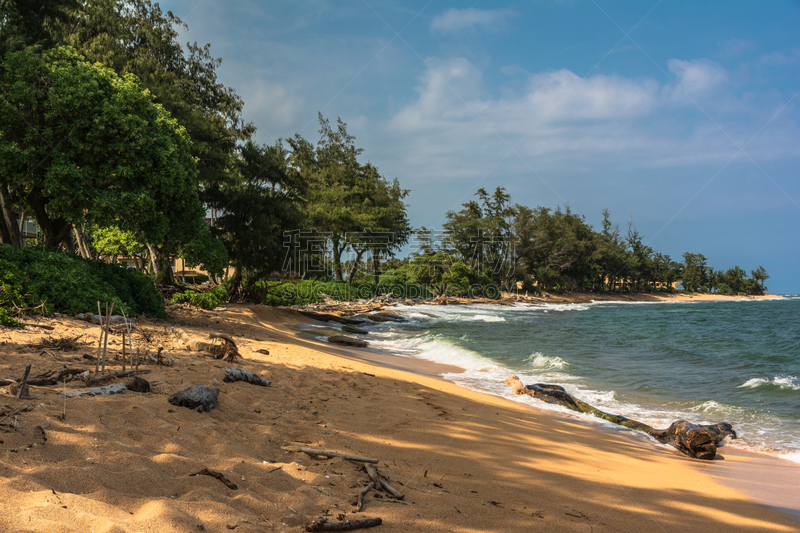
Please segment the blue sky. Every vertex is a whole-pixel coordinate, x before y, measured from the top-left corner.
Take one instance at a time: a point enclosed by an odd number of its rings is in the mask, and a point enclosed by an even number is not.
[[[704,253],[715,268],[764,266],[773,277],[766,283],[772,293],[800,293],[800,5],[795,2],[639,2],[548,0],[521,3],[416,1],[275,2],[202,0],[173,0],[160,3],[190,25],[183,40],[211,43],[212,54],[223,59],[219,77],[245,99],[245,118],[258,126],[257,141],[267,143],[299,133],[311,141],[318,139],[316,116],[342,117],[367,158],[388,178],[396,177],[411,193],[408,199],[412,225],[440,228],[445,212],[472,198],[477,188],[507,187],[515,202],[531,206],[569,205],[597,228],[604,207],[623,228],[630,218],[654,249],[678,259],[687,251]]]

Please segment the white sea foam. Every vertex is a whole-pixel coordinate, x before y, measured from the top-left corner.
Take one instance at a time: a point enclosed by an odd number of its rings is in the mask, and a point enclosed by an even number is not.
[[[542,353],[536,352],[531,355],[527,360],[531,367],[538,369],[554,369],[552,368],[562,369],[570,366],[569,362],[557,356],[548,356]]]
[[[793,376],[776,376],[771,379],[767,378],[752,378],[736,388],[757,388],[765,385],[769,385],[777,387],[781,389],[800,390],[800,378]]]
[[[503,316],[489,315],[485,315],[479,314],[472,317],[475,321],[476,320],[487,322],[505,322],[506,320]]]

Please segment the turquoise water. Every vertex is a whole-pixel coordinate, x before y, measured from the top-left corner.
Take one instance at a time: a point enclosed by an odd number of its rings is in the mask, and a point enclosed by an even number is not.
[[[466,387],[561,411],[531,398],[513,396],[503,381],[510,374],[518,374],[524,383],[546,382],[564,385],[570,393],[600,408],[662,427],[679,418],[701,423],[726,421],[734,425],[741,438],[730,445],[773,453],[800,462],[800,297],[777,300],[736,300],[696,302],[556,304],[502,306],[498,305],[392,307],[410,319],[408,323],[371,325],[373,345],[396,353],[460,366],[466,371],[444,376]]]

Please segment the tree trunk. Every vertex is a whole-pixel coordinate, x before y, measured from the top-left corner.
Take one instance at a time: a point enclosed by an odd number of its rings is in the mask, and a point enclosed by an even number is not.
[[[160,282],[164,285],[174,285],[174,278],[171,266],[167,258],[160,249],[147,243],[147,247],[150,253],[151,263],[155,272],[156,281]]]
[[[592,415],[625,427],[644,432],[664,444],[670,444],[683,453],[693,458],[711,460],[715,458],[717,446],[727,435],[735,439],[737,435],[729,423],[720,423],[712,425],[698,425],[682,420],[674,422],[666,429],[662,430],[652,428],[647,425],[620,415],[608,414],[568,394],[562,386],[546,384],[523,385],[517,376],[512,376],[505,380],[506,384],[510,385],[516,394],[526,394],[550,403],[561,405],[571,410]]]
[[[92,259],[92,255],[89,249],[87,241],[85,235],[85,223],[84,226],[80,228],[76,226],[73,227],[73,231],[74,237],[78,251],[83,258],[88,259]]]
[[[366,250],[365,249],[359,250],[354,248],[357,254],[355,259],[354,264],[349,274],[348,279],[349,284],[354,282],[355,275],[357,271],[360,264],[361,259]]]
[[[373,263],[374,275],[376,290],[379,285],[380,280],[379,257],[380,253],[378,249],[373,249],[372,255],[373,257]]]
[[[24,245],[24,240],[18,222],[16,214],[12,211],[7,186],[3,185],[0,189],[0,209],[3,215],[3,222],[5,227],[4,236],[8,232],[8,239],[7,243],[16,247],[20,247]]]
[[[336,239],[332,239],[332,249],[334,264],[335,276],[337,281],[343,281],[343,275],[341,263],[341,255],[345,247],[339,248],[339,240],[335,238]]]
[[[43,243],[46,248],[56,248],[64,242],[69,235],[71,230],[71,225],[65,220],[61,218],[51,218],[47,212],[45,200],[41,197],[41,191],[35,190],[30,192],[27,198],[28,202],[36,217],[38,226],[42,233],[43,239]]]

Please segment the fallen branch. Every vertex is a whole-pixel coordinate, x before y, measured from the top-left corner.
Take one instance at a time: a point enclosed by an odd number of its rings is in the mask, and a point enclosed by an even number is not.
[[[382,518],[374,518],[359,520],[334,523],[327,522],[327,518],[321,517],[311,524],[307,525],[305,529],[309,532],[326,531],[345,531],[350,530],[363,529],[377,526],[382,524]]]
[[[227,383],[238,381],[244,381],[252,384],[266,387],[271,384],[271,382],[262,378],[255,373],[242,369],[225,367],[226,377],[222,380]]]
[[[16,394],[16,399],[21,399],[23,396],[28,397],[29,395],[29,389],[27,381],[31,368],[32,364],[28,363],[24,372],[22,379],[19,384]]]
[[[51,386],[68,380],[65,378],[84,373],[85,369],[70,369],[65,367],[61,369],[46,372],[33,377],[27,380],[27,384],[35,386]]]
[[[526,394],[541,399],[546,402],[561,405],[575,411],[592,415],[628,428],[644,432],[664,444],[670,444],[689,457],[707,460],[714,459],[718,445],[727,435],[735,439],[737,435],[729,423],[720,423],[712,425],[698,425],[682,420],[674,422],[665,430],[655,429],[643,423],[618,415],[608,414],[568,394],[562,386],[546,384],[523,385],[517,376],[512,376],[505,380],[506,384],[510,385],[516,394]]]
[[[133,370],[128,370],[111,374],[92,377],[88,378],[86,381],[87,384],[92,385],[100,383],[104,381],[112,379],[130,377],[136,375],[142,374],[146,374],[150,372],[150,370],[143,370],[139,371]]]
[[[213,477],[219,480],[227,486],[233,490],[237,490],[238,486],[229,480],[222,474],[219,472],[214,471],[207,468],[200,471],[190,475],[190,477],[200,475],[205,475]]]
[[[383,478],[379,475],[376,468],[371,464],[364,464],[364,468],[367,473],[375,484],[377,489],[382,489],[389,493],[396,498],[401,500],[405,497],[402,493],[393,487]]]
[[[233,362],[236,358],[241,356],[232,337],[226,334],[217,332],[213,332],[209,334],[209,338],[216,339],[222,339],[225,343],[222,345],[209,343],[192,338],[182,329],[173,327],[170,331],[179,338],[182,343],[189,349],[196,351],[203,351],[212,354],[215,359],[223,359],[229,362]]]
[[[53,330],[56,328],[55,327],[47,325],[33,323],[25,322],[20,321],[20,324],[27,327],[32,327],[44,329],[49,330]]]
[[[90,313],[80,313],[74,317],[79,320],[83,320],[98,325],[105,325],[106,321],[106,318],[100,314],[94,315],[96,314]],[[109,325],[123,325],[128,324],[135,325],[134,319],[128,319],[119,315],[111,315],[108,319]],[[51,327],[50,329],[55,329]]]
[[[358,497],[357,511],[359,512],[363,510],[364,504],[364,496],[372,489],[376,486],[375,482],[371,482],[366,486],[359,492]]]
[[[339,457],[351,461],[367,463],[379,463],[378,459],[356,456],[334,452],[327,451],[306,447],[298,447],[296,450],[312,456],[320,456],[332,458],[335,457]]]
[[[102,387],[96,387],[85,389],[78,389],[65,391],[58,397],[71,398],[81,396],[97,396],[106,395],[125,394],[127,390],[126,384],[118,383]]]

